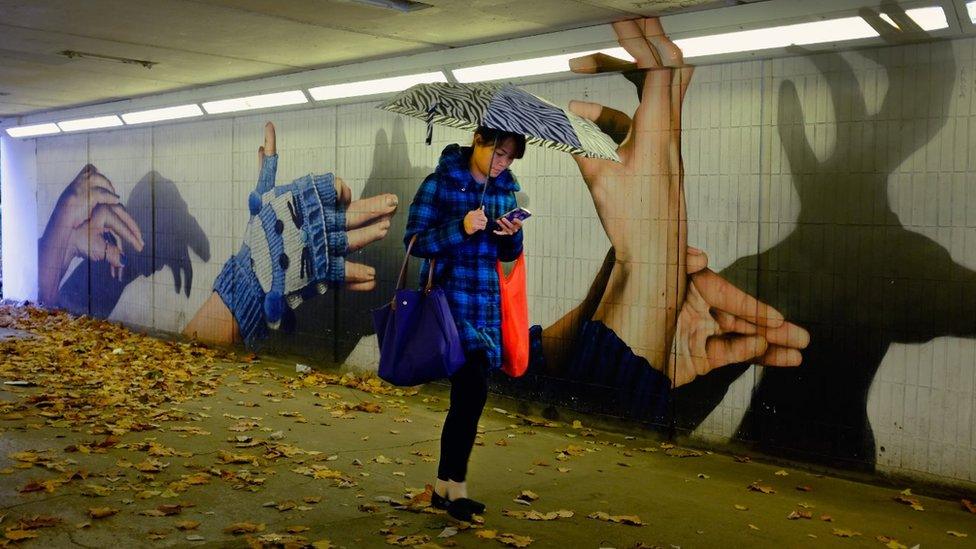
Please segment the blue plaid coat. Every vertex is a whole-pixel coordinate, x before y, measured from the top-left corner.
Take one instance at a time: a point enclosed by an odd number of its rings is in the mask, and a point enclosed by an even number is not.
[[[509,169],[490,182],[484,199],[485,213],[489,221],[487,229],[468,236],[463,230],[463,219],[467,212],[479,208],[483,185],[475,181],[468,170],[472,149],[454,144],[445,148],[435,171],[423,181],[410,207],[404,243],[408,244],[414,235],[418,236],[411,255],[428,259],[421,268],[421,281],[426,281],[431,258],[436,258],[435,283],[444,289],[465,351],[485,350],[492,368],[501,368],[500,297],[496,261],[514,261],[522,251],[522,230],[512,236],[493,235],[493,220],[517,206],[514,193],[520,188]]]

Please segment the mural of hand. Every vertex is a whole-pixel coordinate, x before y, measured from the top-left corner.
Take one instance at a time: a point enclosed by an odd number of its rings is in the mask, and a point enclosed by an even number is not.
[[[256,190],[248,198],[251,215],[241,250],[229,259],[214,284],[215,293],[183,331],[188,335],[211,341],[228,343],[240,336],[250,346],[266,336],[268,327],[277,328],[282,321],[288,327],[295,324],[293,310],[305,300],[326,292],[329,285],[342,284],[346,290],[365,291],[375,288],[375,269],[363,264],[346,261],[346,255],[386,236],[398,202],[395,195],[387,194],[355,201],[351,201],[351,190],[341,179],[331,174],[304,176],[286,185],[275,185],[277,163],[275,127],[270,122],[265,125],[265,143],[258,151],[260,173]],[[232,326],[219,321],[233,319]]]
[[[89,258],[94,261],[108,261],[112,276],[121,278],[126,256],[122,250],[123,242],[136,251],[141,251],[145,245],[139,227],[120,202],[120,198],[110,180],[90,164],[84,167],[62,193],[57,202],[39,243],[39,298],[43,304],[57,305],[59,284],[72,259],[76,257]]]
[[[685,249],[687,239],[680,153],[681,103],[694,68],[683,64],[681,52],[665,34],[657,18],[643,20],[618,22],[613,25],[619,42],[634,58],[641,75],[640,102],[632,120],[623,113],[597,104],[574,101],[568,106],[572,112],[625,136],[618,150],[622,163],[574,156],[591,195],[600,220],[615,251],[615,264],[593,318],[616,332],[637,354],[646,358],[656,368],[663,369],[673,336],[677,312],[684,298],[686,279]],[[608,65],[609,57],[597,55],[573,60],[570,65],[575,72],[588,73],[620,69],[619,61]]]
[[[747,294],[707,267],[707,256],[700,250],[689,246],[687,262],[690,284],[679,314],[672,352],[669,356],[668,375],[675,387],[681,386],[719,367],[752,360],[766,366],[795,367],[802,362],[801,350],[809,344],[810,334],[801,327],[786,321],[779,311]]]
[[[671,344],[666,372],[676,388],[719,367],[754,359],[765,366],[798,366],[803,359],[799,351],[809,343],[809,333],[786,320],[778,311],[746,294],[707,267],[707,255],[687,245],[680,142],[681,103],[693,70],[681,65],[681,53],[665,35],[656,18],[615,24],[619,41],[635,59],[636,67],[599,53],[571,61],[573,71],[583,73],[628,70],[627,77],[637,85],[641,101],[633,120],[622,112],[593,103],[571,102],[570,108],[619,140],[622,163],[576,158],[617,257],[593,319],[601,320],[657,369],[665,369],[663,353],[654,352],[660,341]],[[624,303],[648,303],[644,308],[654,312],[635,319]],[[641,294],[630,282],[646,283],[649,279],[654,295]],[[657,269],[658,273],[635,276],[634,263]],[[645,234],[653,235],[650,244],[633,249],[646,241]],[[684,257],[675,257],[678,249],[686,249]],[[657,211],[647,206],[648,202],[659,205]],[[672,315],[675,307],[680,307],[676,320]]]

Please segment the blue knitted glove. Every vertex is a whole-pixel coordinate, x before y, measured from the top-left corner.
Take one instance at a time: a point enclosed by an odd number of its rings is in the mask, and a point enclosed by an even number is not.
[[[345,229],[345,213],[337,201],[333,174],[303,176],[287,185],[274,186],[278,155],[270,155],[264,159],[256,190],[250,194],[248,202],[251,215],[240,251],[229,259],[215,281],[214,288],[235,317],[242,337],[248,346],[267,336],[269,328],[277,328],[288,307],[294,309],[305,299],[325,292],[330,284],[341,283],[344,279],[344,257],[348,244]]]

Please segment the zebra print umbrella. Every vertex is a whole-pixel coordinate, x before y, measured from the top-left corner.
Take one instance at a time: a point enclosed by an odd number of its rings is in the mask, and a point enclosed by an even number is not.
[[[527,143],[587,157],[607,159],[619,162],[616,143],[593,123],[511,84],[483,83],[430,83],[416,85],[402,92],[378,108],[426,120],[428,124],[427,142],[430,143],[433,123],[471,131],[482,125],[490,128],[525,135]]]

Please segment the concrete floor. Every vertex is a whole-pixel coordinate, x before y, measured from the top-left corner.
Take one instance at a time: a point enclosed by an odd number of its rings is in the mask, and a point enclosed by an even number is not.
[[[264,530],[250,537],[286,534],[292,525],[301,537],[325,547],[385,547],[389,536],[426,535],[430,546],[503,547],[499,541],[479,538],[477,529],[532,537],[531,547],[878,547],[894,539],[890,547],[976,547],[976,515],[966,512],[958,502],[914,496],[925,510],[919,511],[894,500],[900,491],[717,454],[678,458],[683,452],[646,436],[630,437],[625,432],[589,431],[587,417],[547,426],[544,420],[503,412],[516,409],[512,401],[490,400],[481,423],[484,431],[474,452],[469,477],[470,495],[487,503],[483,528],[464,529],[449,538],[437,538],[446,527],[458,525],[444,514],[397,510],[388,501],[405,502],[404,494],[434,480],[439,432],[447,404],[444,386],[430,386],[413,396],[377,395],[346,387],[303,384],[294,372],[294,364],[267,360],[252,365],[220,364],[228,373],[216,394],[182,403],[158,429],[126,433],[119,442],[133,444],[149,441],[185,454],[153,457],[136,448],[109,448],[103,453],[65,452],[70,446],[104,440],[106,436],[42,424],[35,418],[0,420],[0,528],[11,528],[21,519],[43,514],[62,518],[59,525],[32,530],[39,537],[16,544],[33,547],[245,547],[248,537],[223,532],[232,523],[264,524]],[[46,451],[69,472],[80,468],[90,473],[46,492],[18,493],[29,482],[65,477],[64,473],[7,458],[12,452]],[[551,521],[531,521],[503,515],[503,510],[572,511],[574,516]],[[275,442],[280,452],[306,451],[283,457],[266,456],[268,445],[239,448],[236,436]],[[638,515],[644,526],[613,523],[586,517],[600,511],[615,515]],[[341,471],[350,482],[305,476],[315,467]],[[340,418],[341,403],[381,405],[382,412],[348,411]],[[0,386],[0,399],[17,399],[34,390]],[[166,464],[161,472],[139,472],[135,466],[152,458]],[[120,511],[109,518],[90,519],[88,508],[111,507]],[[512,501],[525,489],[540,496],[529,507]],[[233,453],[254,456],[252,463],[224,463]],[[175,511],[174,504],[186,504],[169,517],[139,514],[151,510]],[[192,426],[209,435],[172,430],[173,426]],[[747,489],[757,482],[776,491],[769,494]],[[177,530],[180,521],[200,522],[194,530]],[[811,518],[788,519],[793,511],[808,511]],[[839,537],[834,530],[860,533],[853,537]],[[970,535],[956,538],[948,530]]]

